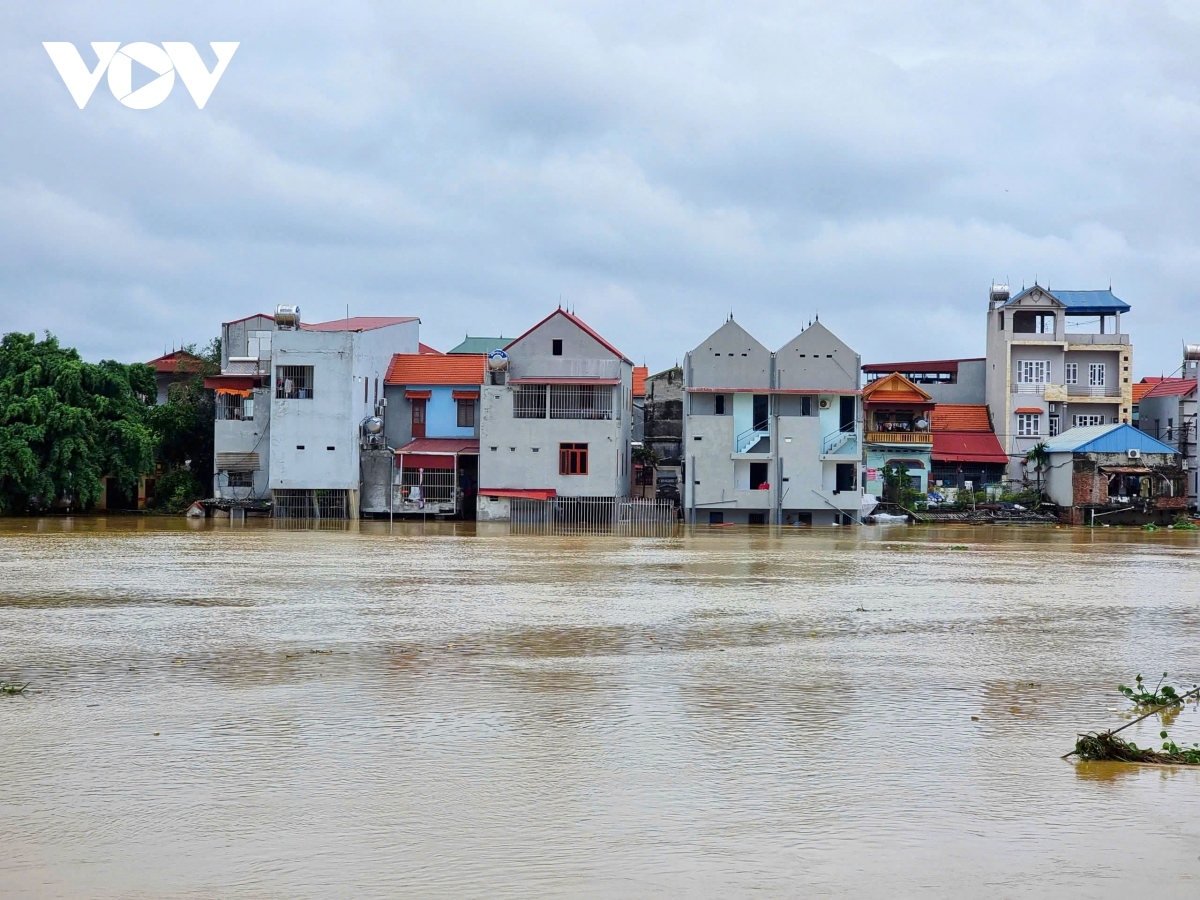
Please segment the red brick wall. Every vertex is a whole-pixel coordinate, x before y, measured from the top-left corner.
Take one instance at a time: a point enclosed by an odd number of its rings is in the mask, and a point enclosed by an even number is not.
[[[1109,499],[1107,477],[1094,470],[1090,472],[1082,472],[1076,471],[1073,476],[1073,505],[1078,506],[1088,504],[1106,504]]]

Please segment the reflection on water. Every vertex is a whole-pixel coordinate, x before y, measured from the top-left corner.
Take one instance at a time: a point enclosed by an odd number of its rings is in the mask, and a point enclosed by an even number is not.
[[[657,540],[515,536],[473,525],[357,523],[319,530],[113,517],[0,522],[0,680],[32,681],[31,695],[0,700],[0,892],[6,896],[837,896],[1107,896],[1122,891],[1200,897],[1200,771],[1060,761],[1077,732],[1118,725],[1126,712],[1113,687],[1140,672],[1170,671],[1176,683],[1198,681],[1200,539],[1187,533],[1054,529],[705,530]],[[1200,741],[1200,712],[1189,708],[1169,724],[1176,742]],[[1128,730],[1138,744],[1152,745],[1162,724],[1155,717]]]

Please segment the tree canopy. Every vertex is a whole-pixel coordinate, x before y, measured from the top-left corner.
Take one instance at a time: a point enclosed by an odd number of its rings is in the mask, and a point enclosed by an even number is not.
[[[85,363],[74,349],[62,347],[51,333],[39,342],[33,334],[8,333],[0,341],[0,510],[45,509],[62,500],[75,507],[90,507],[100,498],[105,474],[115,478],[125,491],[135,490],[140,476],[154,471],[157,436],[149,415],[156,395],[155,371],[144,364],[124,364],[109,360],[98,363]]]

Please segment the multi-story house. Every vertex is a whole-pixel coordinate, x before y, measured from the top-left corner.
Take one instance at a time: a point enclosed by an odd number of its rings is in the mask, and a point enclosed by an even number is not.
[[[504,348],[504,357],[495,354],[481,396],[478,515],[479,520],[509,520],[514,499],[601,498],[596,503],[630,496],[633,362],[571,312],[559,308]]]
[[[1181,376],[1156,379],[1141,396],[1139,406],[1140,413],[1138,423],[1139,429],[1178,451],[1184,461],[1190,508],[1197,509],[1200,481],[1200,460],[1198,456],[1197,420],[1200,367],[1200,345],[1186,346]]]
[[[351,317],[318,324],[300,324],[298,309],[283,307],[272,317],[260,314],[222,325],[222,374],[205,379],[218,395],[218,411],[215,433],[214,497],[224,501],[271,500],[275,515],[330,518],[358,518],[360,506],[361,468],[360,426],[380,408],[384,376],[394,352],[417,353],[419,320],[413,317]]]
[[[1007,286],[995,285],[990,293],[987,336],[987,399],[997,436],[1010,459],[1009,478],[1024,479],[1029,473],[1021,460],[1036,444],[1071,428],[1132,421],[1131,345],[1129,336],[1121,332],[1121,315],[1131,308],[1108,290],[1059,291],[1036,285],[1010,297]]]
[[[903,470],[909,476],[911,489],[924,493],[928,490],[934,440],[931,428],[931,415],[935,404],[927,392],[898,372],[872,381],[863,389],[862,396],[865,420],[864,435],[866,469],[865,490],[875,496],[883,498],[886,492],[886,469]]]
[[[970,358],[965,359],[932,360],[865,364],[862,368],[865,376],[866,385],[895,373],[899,373],[930,396],[936,404],[986,404],[986,358]]]
[[[682,502],[688,522],[705,524],[847,524],[861,520],[862,490],[859,481],[862,452],[860,378],[860,357],[817,321],[774,354],[731,319],[684,357],[683,449],[685,478]]]
[[[367,512],[391,511],[396,514],[474,515],[478,477],[480,391],[484,381],[487,358],[484,354],[418,354],[393,355],[385,380],[384,395],[387,401],[384,411],[386,444],[395,455],[392,473],[392,497],[390,511],[385,493]]]

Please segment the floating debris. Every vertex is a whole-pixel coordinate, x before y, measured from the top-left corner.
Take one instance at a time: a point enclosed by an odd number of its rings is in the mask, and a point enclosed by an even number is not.
[[[23,694],[29,685],[29,683],[23,683],[21,684],[5,682],[0,682],[0,694],[14,696]]]
[[[1161,749],[1143,748],[1130,741],[1116,737],[1117,733],[1156,714],[1175,710],[1183,706],[1186,700],[1200,696],[1200,685],[1185,693],[1163,683],[1169,674],[1165,672],[1153,691],[1148,691],[1140,674],[1136,676],[1134,689],[1120,684],[1117,689],[1134,704],[1135,709],[1148,711],[1122,726],[1108,731],[1080,734],[1072,751],[1064,755],[1064,759],[1075,756],[1085,761],[1116,761],[1146,764],[1169,765],[1200,765],[1200,744],[1193,743],[1190,747],[1181,747],[1171,740],[1166,729],[1160,731]]]

